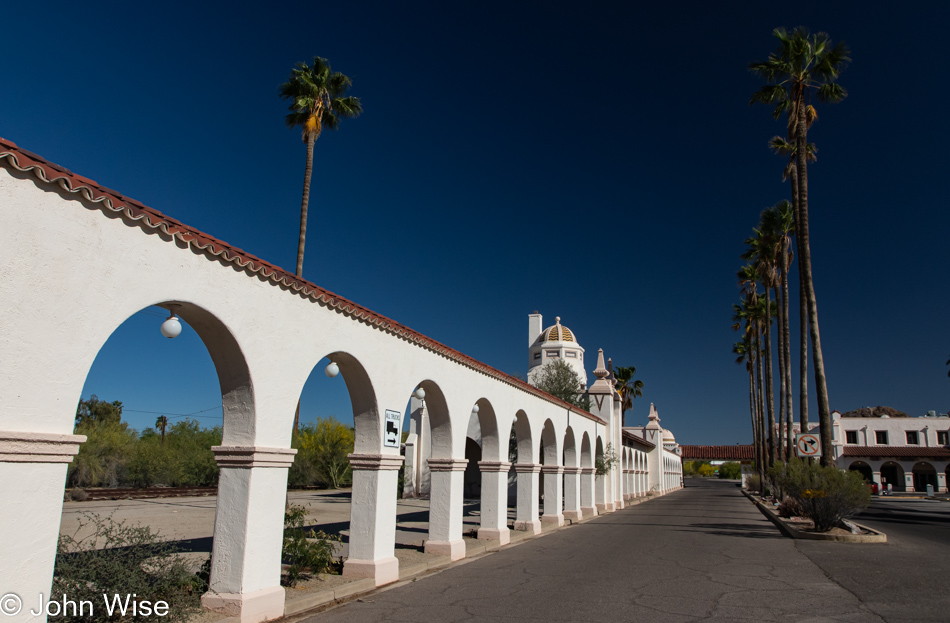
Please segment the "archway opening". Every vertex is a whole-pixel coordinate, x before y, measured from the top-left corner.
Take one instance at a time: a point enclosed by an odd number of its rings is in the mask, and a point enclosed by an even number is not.
[[[889,461],[881,465],[881,476],[884,486],[889,488],[894,491],[902,492],[905,491],[905,480],[903,468],[897,462]]]
[[[929,484],[936,493],[938,489],[937,473],[935,467],[931,464],[927,462],[917,462],[912,469],[914,488],[916,492],[926,492]]]
[[[855,461],[847,468],[851,471],[855,471],[861,474],[865,481],[869,482],[873,482],[873,472],[870,465],[862,461]]]

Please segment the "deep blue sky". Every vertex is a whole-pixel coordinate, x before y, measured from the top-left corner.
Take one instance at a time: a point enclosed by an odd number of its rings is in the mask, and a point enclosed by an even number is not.
[[[316,152],[305,277],[504,371],[525,372],[527,314],[538,309],[550,325],[557,314],[577,334],[592,368],[599,346],[619,365],[635,365],[646,389],[627,422],[643,422],[651,400],[682,444],[749,442],[748,377],[732,358],[731,304],[738,301],[738,256],[762,209],[788,197],[780,160],[765,145],[785,127],[747,100],[760,84],[746,66],[773,50],[773,27],[807,25],[851,46],[853,62],[840,79],[850,94],[843,104],[821,107],[809,137],[819,148],[819,161],[809,168],[812,250],[831,405],[841,411],[884,404],[913,414],[950,409],[950,389],[944,364],[950,353],[948,255],[948,156],[940,141],[948,135],[945,26],[950,20],[950,5],[942,3],[763,3],[545,3],[222,3],[218,6],[60,3],[4,7],[5,60],[0,70],[0,136],[248,251],[293,270],[305,149],[298,132],[282,125],[286,107],[276,93],[294,63],[320,54],[352,79],[366,113],[319,139]],[[220,421],[220,396],[210,359],[191,331],[171,342],[159,336],[156,309],[126,321],[101,351],[83,393],[125,402],[129,421],[138,428],[154,423],[155,412],[203,414],[205,425]],[[303,396],[304,419],[330,413],[351,420],[342,383],[327,383],[319,370]]]

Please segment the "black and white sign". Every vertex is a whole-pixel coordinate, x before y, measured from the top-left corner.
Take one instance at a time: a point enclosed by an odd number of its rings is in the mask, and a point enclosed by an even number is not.
[[[399,427],[401,420],[401,413],[391,410],[386,410],[385,414],[384,431],[384,445],[387,447],[399,447],[400,443]]]
[[[803,458],[808,457],[821,457],[821,451],[820,436],[816,434],[807,433],[809,434],[800,434],[796,436],[796,455]]]

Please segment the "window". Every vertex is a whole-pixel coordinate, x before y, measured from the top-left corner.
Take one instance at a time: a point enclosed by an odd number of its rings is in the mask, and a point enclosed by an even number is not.
[[[560,356],[559,355],[558,351],[546,351],[545,353],[546,357],[551,358],[557,358]]]
[[[534,354],[534,359],[541,359],[541,353],[539,352]]]
[[[919,445],[918,435],[918,431],[905,431],[906,439],[906,443],[909,445]]]
[[[846,431],[846,444],[857,444],[858,440],[857,431]]]
[[[566,351],[565,354],[566,357],[572,358],[576,358],[577,354],[574,352]]]
[[[938,445],[950,445],[950,431],[937,431],[937,441]]]
[[[876,443],[880,445],[888,445],[888,435],[887,431],[876,431],[875,433],[876,439]]]

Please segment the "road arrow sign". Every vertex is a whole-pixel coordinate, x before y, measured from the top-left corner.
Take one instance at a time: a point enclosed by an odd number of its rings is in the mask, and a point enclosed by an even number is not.
[[[807,434],[800,434],[796,436],[796,455],[802,458],[809,457],[821,457],[821,452],[820,435],[809,433]]]

